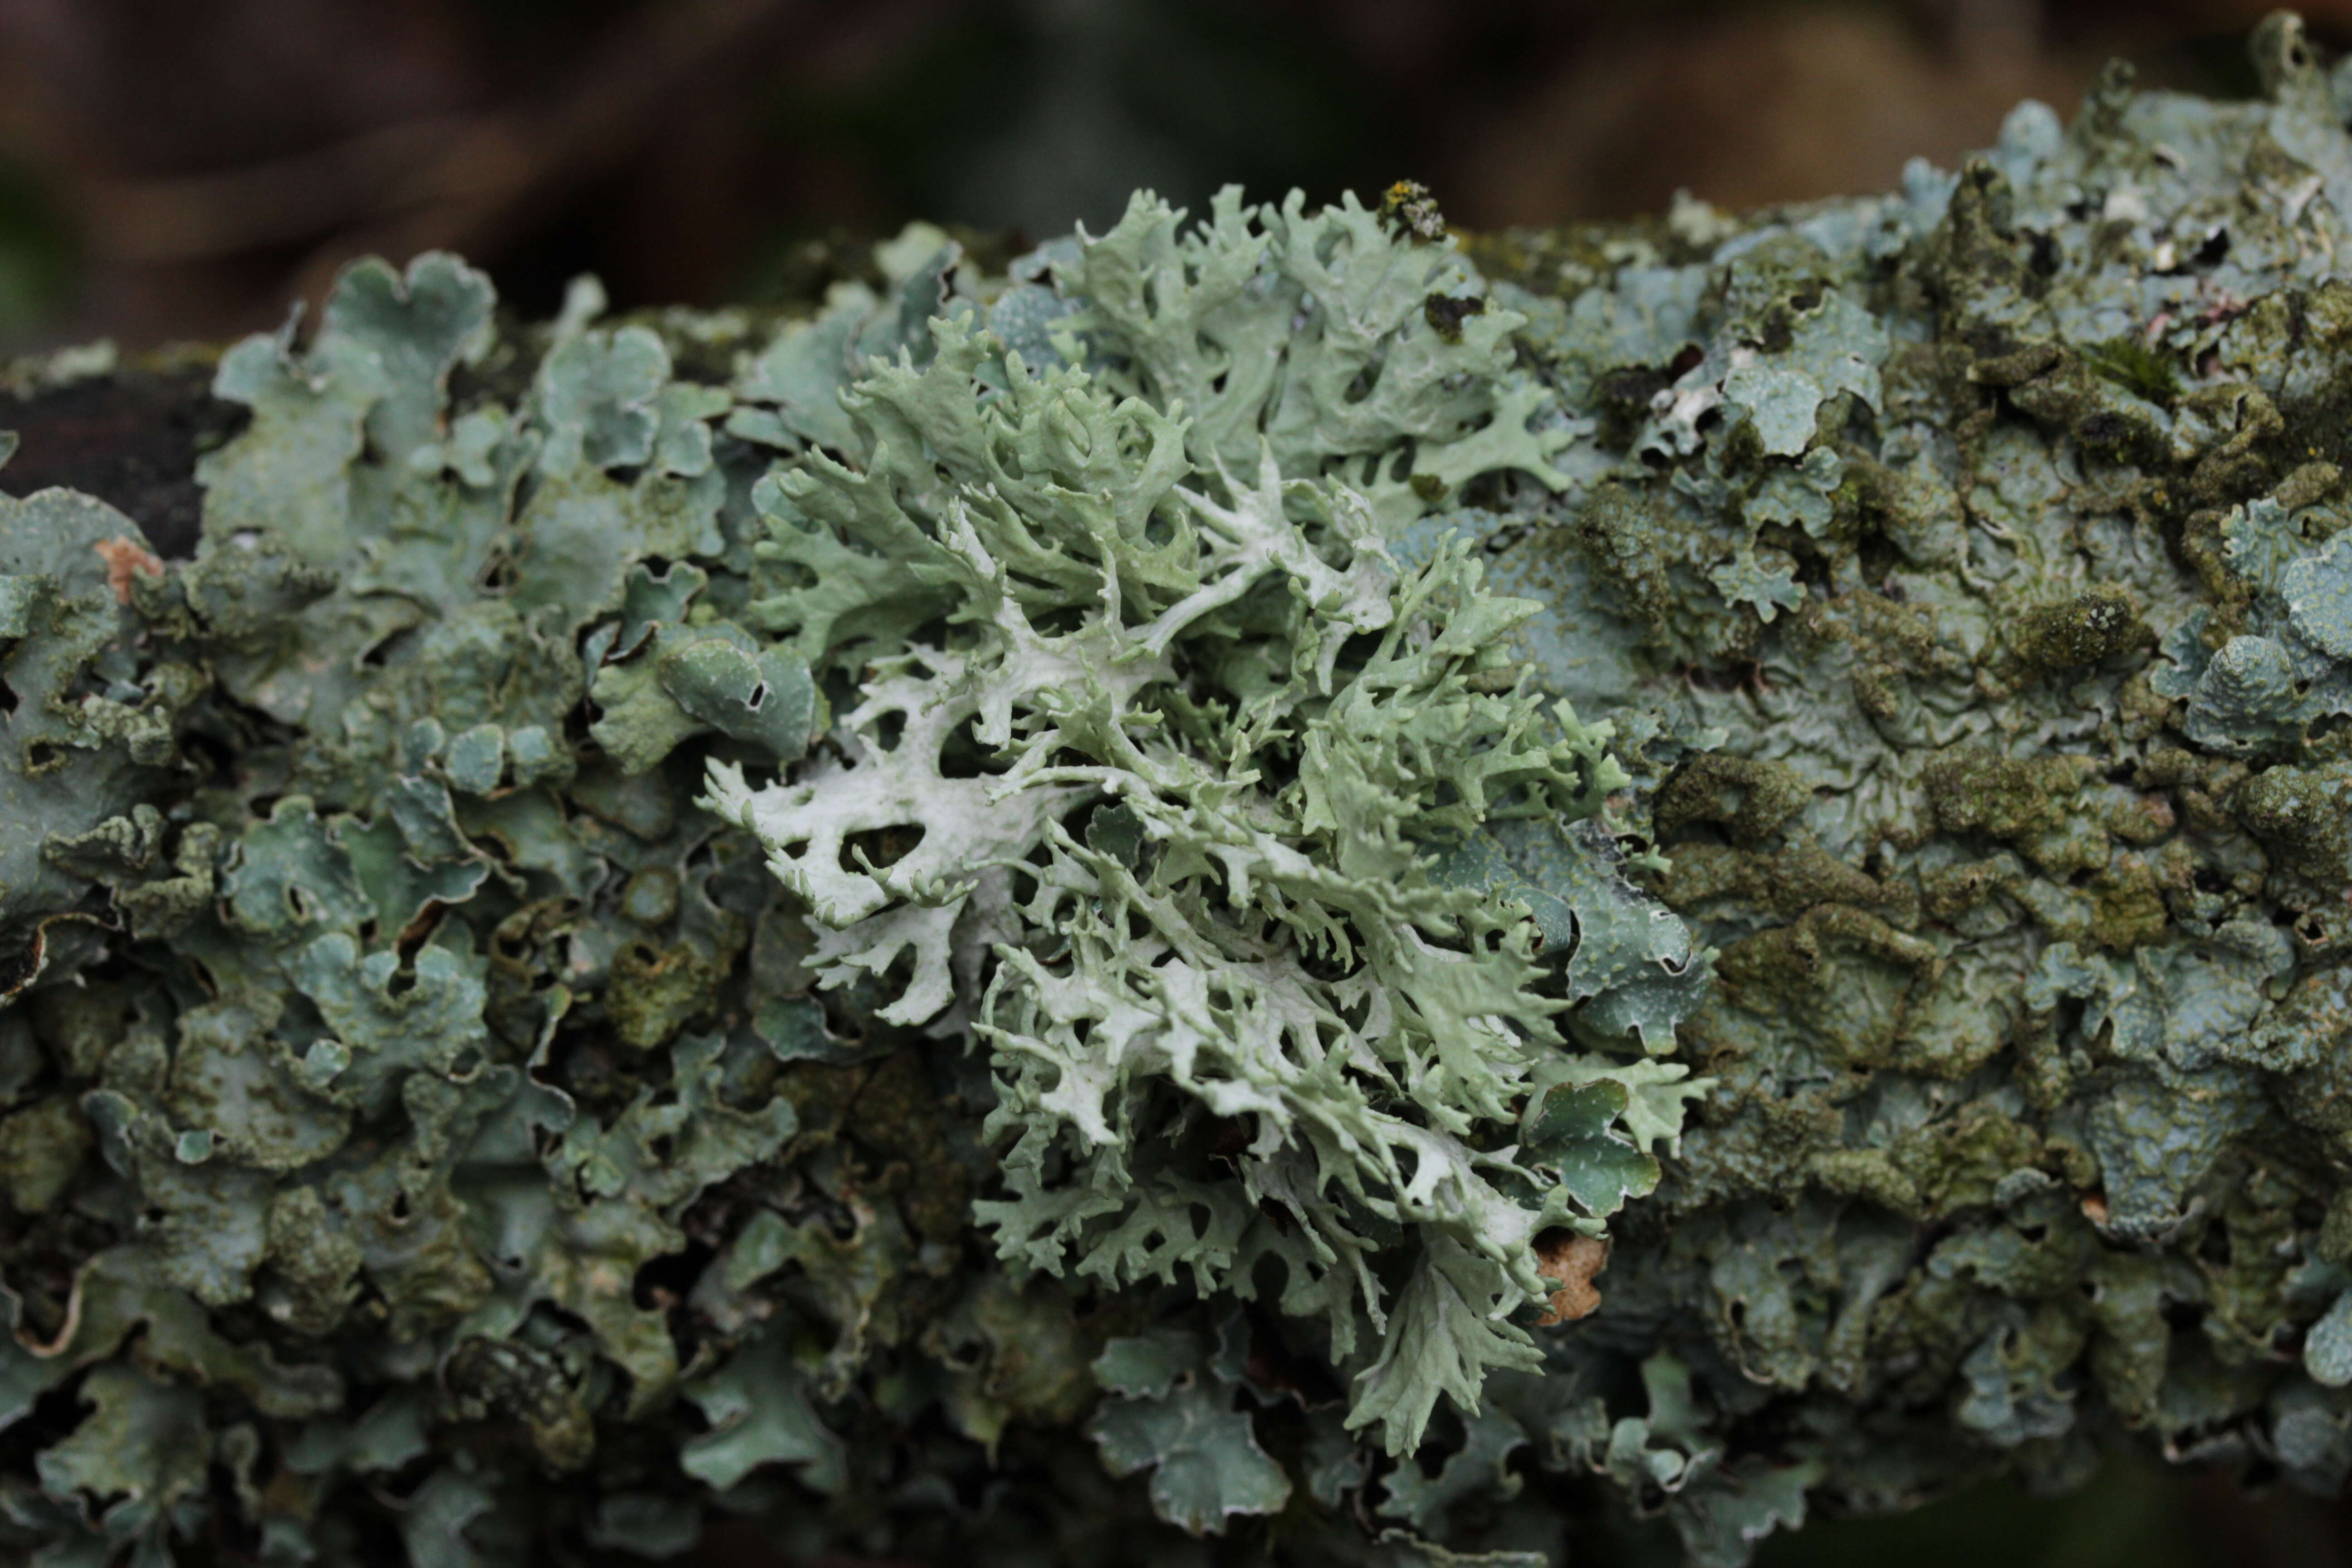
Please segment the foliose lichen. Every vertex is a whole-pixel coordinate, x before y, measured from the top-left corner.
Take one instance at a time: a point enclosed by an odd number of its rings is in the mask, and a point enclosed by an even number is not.
[[[549,327],[501,319],[486,279],[445,255],[349,270],[317,323],[230,349],[214,387],[251,417],[205,461],[202,542],[169,561],[110,507],[61,489],[0,502],[0,1548],[42,1563],[496,1564],[677,1556],[716,1518],[751,1519],[783,1551],[1071,1563],[1550,1563],[1597,1511],[1665,1516],[1694,1562],[1731,1564],[1811,1508],[1890,1510],[1994,1472],[2063,1487],[2125,1441],[2332,1490],[2352,1471],[2352,545],[2345,544],[2352,100],[2283,16],[2255,37],[2266,97],[2226,105],[2103,80],[2071,128],[2031,103],[1957,176],[1916,165],[1900,194],[1729,219],[1696,204],[1592,245],[1449,237],[1423,190],[1318,211],[1222,195],[1196,225],[1156,199],[993,270],[919,226],[809,314],[672,312],[605,325],[590,289]]]

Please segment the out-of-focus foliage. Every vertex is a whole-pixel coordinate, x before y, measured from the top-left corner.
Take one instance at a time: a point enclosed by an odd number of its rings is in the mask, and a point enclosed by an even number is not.
[[[2059,1489],[2125,1439],[2332,1489],[2352,1468],[2352,1199],[2343,1185],[2352,560],[2342,529],[2352,150],[2336,89],[2284,20],[2257,37],[2268,98],[2233,106],[2103,85],[2071,130],[2029,103],[1990,156],[1889,195],[1734,221],[1696,205],[1599,241],[1498,236],[1462,255],[1416,193],[1316,213],[1222,197],[1196,226],[1153,200],[991,274],[919,226],[808,319],[681,313],[604,325],[591,287],[547,328],[499,321],[486,280],[444,255],[347,273],[316,329],[238,344],[215,384],[251,420],[203,464],[205,532],[193,560],[165,563],[103,504],[52,489],[0,512],[0,1545],[44,1563],[470,1565],[683,1552],[713,1516],[753,1517],[784,1552],[1122,1563],[1255,1557],[1310,1563],[1553,1563],[1580,1510],[1664,1515],[1696,1563],[1733,1564],[1816,1502],[1879,1512],[1995,1472]]]

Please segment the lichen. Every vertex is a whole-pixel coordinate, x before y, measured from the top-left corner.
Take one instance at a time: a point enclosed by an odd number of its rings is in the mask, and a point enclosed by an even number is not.
[[[812,312],[599,319],[588,289],[551,328],[499,318],[487,279],[447,256],[349,271],[308,340],[289,329],[224,353],[215,391],[252,418],[204,462],[205,533],[184,561],[100,501],[53,489],[0,511],[0,1551],[43,1561],[491,1567],[589,1551],[676,1556],[716,1513],[756,1520],[792,1552],[1070,1563],[1233,1561],[1545,1563],[1564,1554],[1563,1504],[1666,1518],[1696,1563],[1730,1564],[1815,1506],[1881,1511],[1997,1473],[2063,1488],[2121,1442],[2333,1490],[2352,1472],[2352,981],[2350,511],[2347,508],[2352,139],[2295,24],[2256,34],[2263,99],[2215,104],[2104,78],[2071,127],[2029,103],[1957,174],[1916,164],[1891,196],[1459,242],[1418,186],[1319,211],[1221,195],[1199,223],[1145,195],[1110,233],[1060,237],[999,269],[919,225]]]

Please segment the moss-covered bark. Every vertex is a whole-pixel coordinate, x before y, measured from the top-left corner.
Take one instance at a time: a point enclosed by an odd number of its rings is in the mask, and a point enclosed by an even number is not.
[[[1465,269],[1407,188],[1378,212],[1220,205],[1197,230],[1142,199],[1117,232],[1010,261],[913,231],[788,311],[494,323],[487,283],[447,258],[351,274],[315,335],[138,364],[19,366],[0,414],[24,437],[0,503],[0,1543],[195,1562],[489,1563],[682,1551],[713,1510],[754,1516],[790,1549],[1190,1562],[1190,1531],[1234,1561],[1541,1563],[1599,1510],[1666,1514],[1697,1561],[1732,1563],[1809,1506],[1889,1510],[1994,1472],[2060,1488],[2120,1444],[2333,1491],[2352,1469],[2347,795],[2352,611],[2347,500],[2352,153],[2338,88],[2284,18],[2253,40],[2268,96],[2223,105],[2103,83],[2070,127],[2029,103],[1986,156],[1882,198],[1465,241]]]

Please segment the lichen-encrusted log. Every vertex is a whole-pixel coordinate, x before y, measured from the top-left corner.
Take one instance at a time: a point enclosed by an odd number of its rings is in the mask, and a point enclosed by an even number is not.
[[[20,370],[0,421],[25,433],[0,514],[0,1550],[54,1563],[495,1565],[680,1553],[711,1517],[748,1517],[782,1550],[1065,1563],[1234,1562],[1541,1564],[1596,1511],[1664,1513],[1698,1563],[1733,1563],[1812,1503],[1883,1511],[1996,1472],[2063,1487],[2121,1444],[2336,1489],[2352,1458],[2352,142],[2341,92],[2284,16],[2256,35],[2264,99],[2223,105],[2103,81],[2071,127],[2031,103],[1957,176],[1916,166],[1902,193],[1733,219],[1688,202],[1659,223],[1453,241],[1423,192],[1316,213],[1222,197],[1198,226],[1140,196],[1119,226],[995,267],[919,227],[808,310],[599,321],[590,290],[550,327],[495,321],[488,281],[447,256],[347,273],[314,331],[126,370],[76,358]]]

